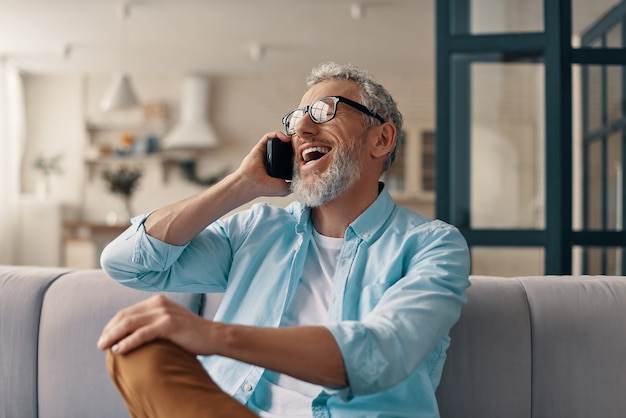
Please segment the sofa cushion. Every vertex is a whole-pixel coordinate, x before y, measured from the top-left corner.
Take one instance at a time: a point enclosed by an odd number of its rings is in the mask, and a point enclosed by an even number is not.
[[[523,285],[515,279],[505,280],[499,278],[471,277],[472,284],[467,293],[468,301],[464,308],[460,319],[451,330],[451,343],[437,395],[442,418],[486,418],[490,417],[529,418],[531,411],[531,328],[528,303]]]
[[[66,269],[0,266],[0,306],[2,310],[0,316],[0,339],[2,346],[0,353],[0,417],[37,417],[37,394],[35,390],[37,379],[37,342],[39,330],[39,321],[42,301],[47,288],[61,275],[65,273]]]
[[[523,281],[528,296],[533,334],[533,362],[532,366],[533,384],[533,418],[565,417],[572,418],[600,417],[605,418],[620,418],[626,415],[626,279],[622,277],[575,277],[561,276],[548,278],[544,277],[528,278]]]
[[[122,400],[108,376],[105,365],[105,353],[96,349],[96,342],[103,327],[118,310],[149,297],[154,293],[138,291],[122,286],[106,276],[101,270],[84,270],[65,275],[50,286],[43,301],[39,342],[39,365],[38,380],[39,402],[39,418],[87,417],[91,418],[128,416]],[[175,294],[167,293],[166,296],[198,313],[202,305],[202,296],[197,294]]]
[[[584,418],[590,417],[621,418],[626,410],[626,367],[626,277],[547,276],[506,278],[472,276],[468,299],[460,320],[451,330],[452,340],[440,386],[437,393],[442,418],[483,418],[498,417],[551,418],[555,417]]]

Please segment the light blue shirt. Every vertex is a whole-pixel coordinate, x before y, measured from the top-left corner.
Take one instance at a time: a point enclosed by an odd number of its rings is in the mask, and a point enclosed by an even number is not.
[[[439,383],[449,342],[449,330],[459,317],[469,282],[469,252],[465,241],[457,229],[441,221],[432,221],[394,203],[385,187],[375,202],[347,228],[332,287],[327,327],[335,338],[342,354],[350,386],[342,388],[325,388],[312,403],[313,417],[438,417],[435,389]],[[277,327],[301,276],[313,228],[309,209],[296,201],[284,209],[263,203],[212,224],[185,246],[172,246],[147,235],[143,226],[144,216],[134,219],[132,226],[105,249],[101,258],[103,268],[112,277],[124,285],[143,290],[189,292],[224,292],[224,297],[215,317],[216,321],[256,326]],[[263,374],[263,368],[218,356],[199,357],[204,366],[221,388],[245,405]]]

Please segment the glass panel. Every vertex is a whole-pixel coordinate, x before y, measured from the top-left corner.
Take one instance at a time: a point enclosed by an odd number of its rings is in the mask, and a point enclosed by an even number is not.
[[[623,192],[623,139],[622,135],[624,119],[624,70],[622,66],[584,66],[574,65],[572,73],[573,127],[573,225],[575,230],[588,229],[598,230],[605,227],[610,230],[621,229],[622,198]],[[583,204],[586,205],[587,214],[586,221],[583,215]],[[606,181],[606,196],[602,192],[603,182]],[[606,150],[602,150],[604,140],[606,144]],[[606,216],[606,224],[603,224],[603,216]],[[606,77],[606,82],[602,82],[602,77]],[[601,166],[606,160],[606,167]],[[606,105],[602,106],[604,98]],[[581,122],[586,122],[586,128]]]
[[[574,256],[573,261],[574,264],[572,270],[574,274],[603,275],[611,275],[622,276],[626,274],[624,269],[626,260],[625,261],[626,252],[623,247],[574,247],[573,252]]]
[[[572,0],[572,23],[573,39],[575,43],[591,31],[597,35],[590,38],[587,36],[588,40],[584,42],[584,46],[602,47],[602,39],[605,33],[609,34],[606,40],[608,46],[622,46],[619,34],[621,25],[621,20],[619,15],[623,13],[618,9],[613,9],[622,1],[618,0]],[[616,18],[607,18],[601,22],[600,19],[610,14]]]
[[[533,275],[540,275],[544,274],[544,248],[526,247],[472,247],[471,252],[472,275],[491,275],[507,277]]]
[[[599,66],[587,66],[587,81],[586,86],[582,86],[587,90],[587,101],[586,105],[587,113],[587,133],[593,132],[599,129],[603,125],[602,118],[602,108],[601,104],[602,100],[602,68]]]
[[[596,247],[590,247],[583,253],[586,260],[586,268],[585,274],[603,274],[603,263],[604,265],[603,256],[603,249]]]
[[[607,144],[607,165],[606,169],[607,183],[607,230],[622,230],[622,195],[623,191],[622,182],[622,169],[623,165],[622,158],[622,141],[623,135],[621,130],[609,136]]]
[[[622,31],[622,24],[623,23],[619,22],[610,28],[606,35],[606,47],[613,48],[620,48],[623,46]]]
[[[545,207],[544,188],[544,64],[530,63],[473,63],[471,67],[471,172],[470,223],[472,228],[544,228]]]
[[[602,172],[602,142],[599,140],[595,140],[587,146],[588,167],[586,191],[587,211],[587,229],[596,230],[602,229]]]
[[[610,123],[618,121],[622,119],[623,111],[622,67],[620,66],[606,66],[607,85],[606,89],[607,98],[606,109],[608,118],[606,122]]]
[[[520,32],[543,31],[543,0],[452,0],[453,15],[458,18],[452,23],[453,33],[460,34],[475,34]]]

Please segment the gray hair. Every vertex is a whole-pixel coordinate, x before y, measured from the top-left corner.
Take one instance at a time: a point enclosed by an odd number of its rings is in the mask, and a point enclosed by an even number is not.
[[[360,92],[360,98],[363,105],[377,113],[386,121],[393,123],[397,130],[397,136],[395,145],[388,155],[383,168],[383,172],[387,170],[395,160],[403,125],[403,117],[390,93],[380,84],[374,81],[373,77],[369,74],[352,65],[342,65],[332,62],[327,62],[319,65],[312,70],[310,75],[306,78],[306,85],[308,89],[321,82],[332,80],[349,80],[354,82],[359,86]],[[378,120],[368,115],[363,115],[364,117],[366,130],[378,123]]]

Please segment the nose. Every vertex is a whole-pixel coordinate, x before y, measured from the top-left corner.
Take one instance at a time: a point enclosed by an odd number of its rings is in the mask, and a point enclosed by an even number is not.
[[[313,122],[310,116],[309,111],[301,118],[296,122],[295,129],[295,135],[301,138],[307,138],[313,136],[317,131],[319,124]]]

